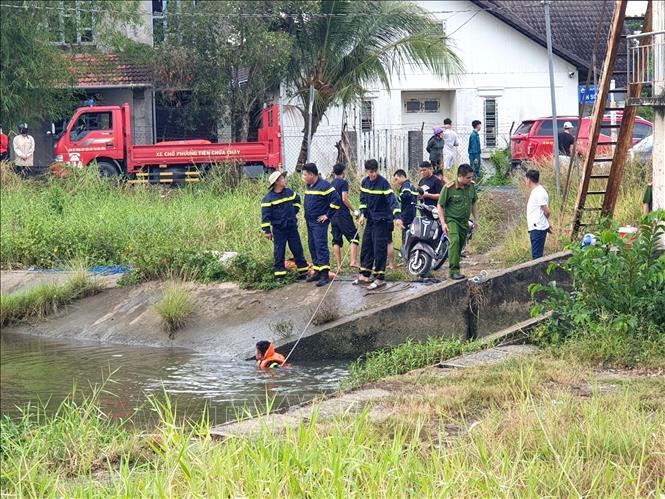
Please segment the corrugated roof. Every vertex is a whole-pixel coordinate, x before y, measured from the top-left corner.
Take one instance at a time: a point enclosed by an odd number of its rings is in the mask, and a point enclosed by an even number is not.
[[[599,72],[602,68],[613,12],[614,2],[607,0],[604,14],[602,0],[554,0],[550,4],[553,52],[573,64],[585,74],[591,68],[594,39],[599,22],[600,28],[598,47],[596,54],[596,67]],[[546,46],[546,34],[544,9],[542,5],[529,2],[520,2],[512,0],[471,0],[478,6],[489,9],[489,13],[508,24],[541,45]],[[626,58],[622,56],[626,51],[626,40],[622,39],[619,48],[620,55],[615,62],[615,70],[626,70]]]
[[[125,61],[119,54],[72,54],[71,57],[70,73],[74,79],[74,88],[97,88],[143,86],[152,86],[152,73],[148,67]]]

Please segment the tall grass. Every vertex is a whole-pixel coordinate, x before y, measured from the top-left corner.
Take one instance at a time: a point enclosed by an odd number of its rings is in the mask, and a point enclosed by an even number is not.
[[[627,386],[606,394],[593,388],[585,398],[561,388],[536,365],[525,363],[463,373],[447,378],[413,380],[394,398],[393,414],[404,413],[409,419],[376,420],[370,410],[326,419],[315,411],[310,419],[278,432],[261,422],[259,434],[215,442],[205,422],[180,423],[168,401],[154,405],[162,421],[151,435],[128,431],[127,427],[110,425],[94,404],[66,405],[56,417],[25,415],[19,422],[2,421],[2,466],[0,480],[3,495],[26,497],[60,496],[117,497],[435,497],[659,497],[665,490],[665,413],[653,379],[648,386]],[[478,409],[456,417],[447,409],[463,390],[477,398],[467,400]],[[416,393],[428,396],[417,404]]]
[[[155,308],[161,318],[163,328],[172,339],[176,332],[184,326],[194,310],[194,303],[189,293],[183,286],[182,282],[170,281],[164,284],[164,296],[155,306]]]
[[[101,291],[103,287],[100,283],[93,279],[83,270],[77,270],[62,284],[55,282],[41,284],[25,290],[12,293],[1,293],[0,298],[0,325],[4,326],[31,319],[39,319],[56,312],[63,306],[68,304],[77,299],[92,295]]]
[[[242,180],[238,183],[225,184],[226,179],[214,177],[201,184],[175,189],[110,183],[98,178],[93,171],[85,170],[64,179],[53,178],[43,181],[25,180],[3,183],[0,189],[3,207],[0,219],[0,265],[4,268],[54,268],[73,258],[86,257],[92,265],[122,264],[137,268],[143,278],[185,277],[206,280],[225,280],[240,276],[246,269],[228,268],[220,263],[211,251],[236,251],[245,259],[238,266],[250,267],[263,278],[264,274],[272,274],[272,245],[260,235],[260,201],[267,189],[267,183],[260,181]]]
[[[371,352],[351,365],[351,375],[350,386],[357,386],[391,376],[402,374],[415,369],[431,366],[437,363],[465,353],[476,351],[483,347],[480,343],[440,338],[431,338],[426,342],[416,342],[409,340],[395,348]]]

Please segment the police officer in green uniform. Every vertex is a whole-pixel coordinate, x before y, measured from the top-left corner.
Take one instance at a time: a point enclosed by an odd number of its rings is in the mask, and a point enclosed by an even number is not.
[[[449,240],[449,248],[448,253],[450,277],[457,280],[466,278],[460,271],[460,257],[468,231],[468,221],[471,214],[473,214],[474,231],[478,228],[477,194],[473,183],[474,172],[471,166],[467,164],[461,164],[458,169],[456,182],[452,185],[444,187],[440,195],[437,208],[442,227]]]

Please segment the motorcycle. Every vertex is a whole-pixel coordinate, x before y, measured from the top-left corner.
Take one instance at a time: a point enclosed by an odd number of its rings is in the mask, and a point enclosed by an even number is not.
[[[403,244],[400,251],[409,272],[412,276],[422,277],[426,275],[432,270],[439,270],[448,257],[449,241],[440,224],[436,207],[418,203],[416,206],[420,213],[412,222],[405,234]],[[471,239],[474,225],[469,221],[469,229],[465,245]]]

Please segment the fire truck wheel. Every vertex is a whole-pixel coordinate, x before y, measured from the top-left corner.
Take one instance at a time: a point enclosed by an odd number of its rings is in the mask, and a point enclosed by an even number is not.
[[[98,165],[99,173],[101,177],[113,177],[117,176],[119,172],[116,167],[112,164],[107,162],[99,162]]]

